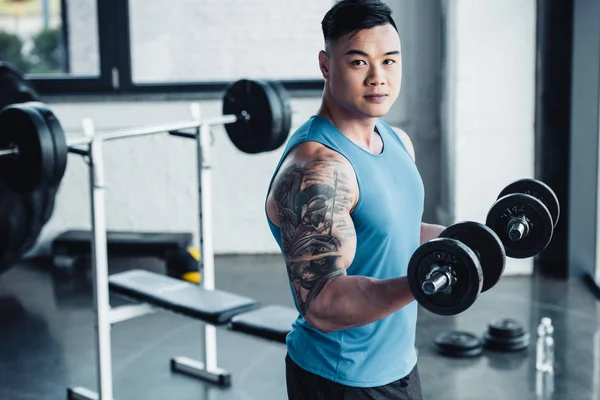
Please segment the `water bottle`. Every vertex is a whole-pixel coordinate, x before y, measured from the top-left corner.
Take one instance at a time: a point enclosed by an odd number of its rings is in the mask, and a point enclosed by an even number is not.
[[[536,362],[536,370],[543,372],[552,372],[554,368],[554,351],[555,347],[553,335],[554,329],[550,318],[543,317],[537,329],[538,337],[537,341]]]

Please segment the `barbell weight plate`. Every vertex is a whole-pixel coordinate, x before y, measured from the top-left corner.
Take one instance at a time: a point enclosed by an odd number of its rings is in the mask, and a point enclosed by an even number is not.
[[[525,179],[518,180],[510,184],[502,190],[498,197],[498,199],[506,195],[516,193],[521,193],[530,195],[541,201],[548,209],[552,217],[554,228],[556,226],[560,217],[560,204],[558,198],[553,190],[546,183],[535,179],[527,178]]]
[[[31,102],[26,105],[36,110],[44,119],[51,134],[54,145],[54,172],[52,178],[48,183],[49,186],[59,186],[66,170],[68,155],[68,148],[65,133],[60,123],[52,111],[42,102]]]
[[[0,113],[0,149],[15,146],[19,149],[19,155],[0,157],[0,177],[12,192],[19,194],[29,193],[52,180],[54,172],[54,144],[48,126],[42,116],[23,103],[7,106]]]
[[[414,297],[421,306],[431,312],[440,315],[456,315],[468,309],[475,301],[481,291],[483,280],[483,276],[480,264],[475,253],[462,243],[454,239],[446,238],[435,238],[419,246],[410,259],[407,271],[409,287]],[[422,289],[422,283],[426,280],[428,275],[435,266],[447,266],[453,269],[456,281],[449,292],[439,292],[432,295],[425,294]]]
[[[289,94],[279,82],[273,81],[266,81],[274,91],[278,100],[281,105],[281,118],[282,124],[280,130],[272,137],[271,144],[268,151],[272,151],[277,149],[285,143],[290,133],[292,121],[292,115],[291,100]]]
[[[0,238],[2,245],[0,248],[0,273],[5,272],[21,259],[22,255],[20,250],[23,244],[27,239],[34,223],[35,216],[31,214],[30,208],[26,204],[34,200],[32,199],[38,196],[30,194],[16,203],[12,201],[11,197],[7,196],[2,203],[0,219]]]
[[[553,222],[550,213],[541,201],[530,195],[519,193],[506,195],[497,200],[491,207],[486,219],[486,225],[492,229],[500,238],[505,248],[506,256],[513,258],[521,259],[535,256],[545,249],[550,242],[553,234]],[[509,224],[512,219],[521,217],[524,216],[529,222],[529,233],[519,240],[513,241],[509,236]]]
[[[26,202],[27,207],[34,217],[33,223],[26,240],[22,245],[20,251],[24,253],[32,249],[39,237],[43,228],[48,222],[53,214],[55,203],[55,197],[66,168],[68,152],[65,135],[57,119],[47,106],[40,102],[30,102],[22,105],[24,107],[29,107],[32,112],[37,112],[44,120],[47,124],[48,130],[51,134],[54,146],[54,168],[51,179],[47,182],[41,185],[36,191],[32,192],[33,197],[30,202]]]
[[[35,191],[23,194],[12,192],[5,183],[0,181],[0,273],[5,272],[22,258],[23,254],[20,250],[31,233],[36,216],[31,213],[31,205],[37,203],[40,194]],[[39,96],[19,71],[10,64],[0,61],[0,110],[7,106],[14,104],[39,100]]]
[[[222,111],[224,115],[232,114],[238,116],[238,120],[234,123],[225,125],[226,132],[234,146],[244,153],[253,154],[268,151],[274,141],[273,137],[279,135],[282,129],[282,108],[275,92],[268,84],[262,81],[242,79],[232,84],[225,90]],[[247,119],[240,116],[245,112],[251,116]]]
[[[504,271],[506,256],[502,242],[496,234],[488,227],[481,223],[469,221],[465,221],[451,225],[440,233],[439,237],[451,238],[460,241],[473,250],[478,257],[483,274],[483,283],[481,292],[485,292],[494,286],[498,282]]]

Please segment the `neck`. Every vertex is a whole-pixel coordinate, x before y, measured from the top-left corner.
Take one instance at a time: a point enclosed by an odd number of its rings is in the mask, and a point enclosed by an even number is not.
[[[356,142],[370,146],[373,136],[377,119],[374,117],[368,117],[349,112],[333,102],[326,89],[324,93],[321,105],[316,114],[327,119],[338,128],[338,130],[350,139]]]

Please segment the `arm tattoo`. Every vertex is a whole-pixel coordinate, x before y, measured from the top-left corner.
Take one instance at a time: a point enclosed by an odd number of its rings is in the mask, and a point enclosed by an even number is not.
[[[348,215],[353,199],[348,177],[343,171],[342,163],[334,160],[315,160],[301,166],[292,166],[282,174],[276,187],[274,196],[281,223],[282,246],[285,254],[288,272],[300,309],[303,314],[308,310],[311,301],[315,299],[328,281],[332,278],[346,273],[341,261],[341,247],[344,240],[356,236]]]

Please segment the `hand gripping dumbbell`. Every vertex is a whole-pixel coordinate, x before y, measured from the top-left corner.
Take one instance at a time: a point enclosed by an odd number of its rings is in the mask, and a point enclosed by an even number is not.
[[[499,237],[487,226],[476,222],[461,222],[448,227],[436,238],[422,244],[413,254],[410,260],[407,273],[409,286],[413,296],[421,306],[435,314],[444,315],[453,315],[458,314],[469,308],[475,301],[480,293],[487,291],[497,283],[503,273],[506,259],[505,251]]]
[[[516,258],[528,258],[536,255],[545,249],[550,242],[553,235],[553,230],[559,220],[560,208],[558,198],[549,186],[539,180],[531,179],[521,179],[510,184],[500,193],[496,201],[489,210],[485,224],[496,233],[502,242],[506,252],[507,257]]]

